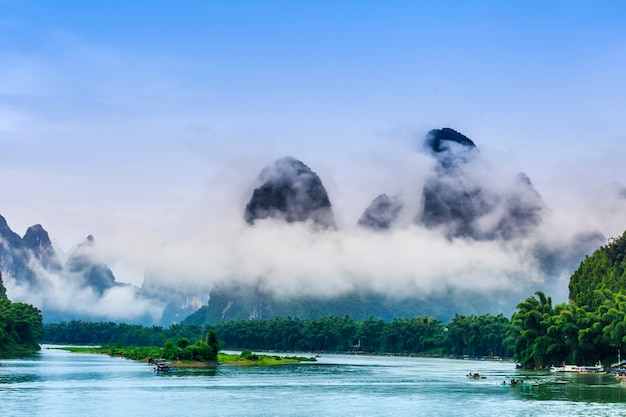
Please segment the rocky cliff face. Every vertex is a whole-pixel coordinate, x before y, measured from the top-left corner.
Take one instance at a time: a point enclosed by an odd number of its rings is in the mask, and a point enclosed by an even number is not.
[[[271,218],[283,220],[290,223],[311,221],[318,228],[335,228],[335,222],[331,204],[327,193],[318,175],[302,162],[294,158],[287,157],[277,160],[274,165],[263,170],[259,177],[260,186],[254,190],[251,198],[245,209],[244,218],[250,225],[261,219]]]

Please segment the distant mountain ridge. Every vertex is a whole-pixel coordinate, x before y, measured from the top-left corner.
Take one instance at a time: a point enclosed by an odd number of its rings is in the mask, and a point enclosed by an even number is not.
[[[512,240],[525,237],[539,226],[547,209],[540,194],[535,190],[529,177],[522,172],[510,179],[510,185],[504,192],[494,190],[473,174],[473,164],[481,159],[477,144],[461,133],[449,128],[431,130],[424,139],[423,149],[436,160],[435,168],[423,187],[419,212],[413,214],[414,224],[429,229],[441,230],[449,238],[461,238],[475,241]],[[433,315],[449,320],[454,313],[466,311],[479,312],[505,308],[498,302],[506,296],[493,289],[493,299],[485,300],[478,294],[461,294],[449,289],[440,294],[421,297],[394,298],[365,291],[330,297],[297,297],[286,300],[255,285],[233,285],[223,284],[212,290],[207,304],[184,321],[199,324],[242,319],[263,319],[276,317],[295,316],[305,319],[314,319],[327,314],[341,315],[348,314],[357,319],[364,319],[371,315],[383,319],[419,315]],[[294,192],[300,175],[308,176],[315,187],[322,188],[320,179],[306,166],[293,158],[284,158],[262,173],[263,185],[255,190],[244,214],[249,224],[253,224],[255,219],[270,217],[288,222],[308,220],[309,207],[323,207],[330,210],[330,204],[325,190],[315,197],[309,194],[299,200],[307,202],[293,209],[286,196]],[[399,198],[381,194],[371,202],[357,222],[358,226],[377,232],[384,232],[398,226],[400,215],[409,206]],[[574,264],[603,239],[601,235],[589,234],[580,238],[573,247],[574,253],[546,247],[537,249],[537,259],[546,273],[552,273],[559,266]],[[258,207],[262,207],[261,215],[255,215]],[[314,186],[308,185],[302,189],[309,190]]]
[[[26,288],[30,291],[40,291],[45,292],[50,285],[49,279],[52,274],[65,281],[68,287],[73,285],[83,288],[89,288],[101,296],[105,291],[116,286],[124,286],[129,284],[118,283],[109,267],[100,259],[95,248],[95,240],[91,235],[71,253],[67,261],[63,265],[57,254],[46,230],[39,224],[29,227],[23,238],[11,230],[4,217],[0,216],[0,270],[6,279],[11,279],[16,286]],[[74,313],[69,313],[45,306],[41,308],[44,319],[62,320],[80,318]]]
[[[415,317],[421,315],[437,317],[444,321],[452,319],[458,311],[482,311],[486,307],[494,307],[494,305],[486,306],[485,300],[477,293],[458,294],[452,291],[424,298],[415,297],[399,298],[369,291],[353,291],[333,297],[300,296],[287,298],[281,297],[252,285],[220,285],[212,291],[208,303],[184,319],[183,324],[212,324],[235,320],[269,320],[274,318],[297,317],[301,319],[312,320],[326,316],[350,317],[356,320],[365,320],[370,317],[379,320],[391,321],[396,318],[407,317]],[[510,308],[500,305],[501,310]]]
[[[233,277],[233,282],[220,282],[211,289],[201,283],[194,287],[177,285],[186,277],[166,276],[160,271],[146,270],[142,287],[138,288],[117,281],[111,269],[100,259],[93,236],[89,235],[62,264],[47,233],[41,225],[30,226],[22,238],[12,231],[0,215],[0,271],[13,286],[46,294],[53,278],[67,286],[85,290],[88,296],[94,294],[94,301],[106,300],[107,295],[122,288],[131,290],[134,302],[138,300],[162,308],[161,320],[155,322],[153,317],[141,317],[143,324],[167,325],[185,320],[199,324],[231,319],[279,317],[289,315],[312,319],[329,314],[347,314],[356,319],[372,317],[386,319],[410,315],[433,315],[443,319],[454,313],[501,312],[507,295],[495,288],[488,299],[481,299],[479,293],[462,293],[446,287],[441,292],[392,298],[365,288],[332,297],[300,296],[285,300],[259,284],[234,284],[235,280],[249,282],[263,282],[263,277]],[[365,209],[356,223],[357,227],[382,236],[396,228],[424,228],[449,240],[460,239],[470,242],[509,242],[527,238],[539,227],[549,210],[528,176],[520,172],[508,180],[508,186],[501,189],[491,189],[487,180],[473,171],[483,157],[473,140],[450,128],[432,129],[424,138],[421,149],[436,162],[421,190],[421,203],[403,201],[401,193],[378,194]],[[243,220],[251,230],[261,223],[306,224],[314,235],[338,232],[331,200],[319,174],[294,157],[283,157],[261,171],[246,206],[241,208]],[[564,269],[573,269],[586,255],[605,241],[602,235],[594,231],[576,236],[569,244],[559,247],[538,243],[529,254],[547,276],[556,276]],[[99,318],[90,314],[44,305],[41,309],[46,321]],[[365,239],[368,233],[358,233]]]

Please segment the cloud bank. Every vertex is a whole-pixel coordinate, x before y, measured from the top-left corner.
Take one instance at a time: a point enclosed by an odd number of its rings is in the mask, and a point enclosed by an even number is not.
[[[281,297],[337,297],[353,291],[380,293],[399,299],[427,299],[449,294],[497,298],[496,304],[511,308],[524,297],[542,289],[559,301],[566,301],[568,278],[584,257],[624,228],[624,186],[614,182],[606,186],[606,192],[592,201],[593,211],[586,207],[550,207],[551,196],[533,188],[527,177],[520,175],[515,164],[488,150],[470,156],[466,149],[460,148],[461,161],[453,162],[447,154],[442,165],[419,145],[411,149],[386,149],[382,158],[388,166],[397,168],[384,173],[385,181],[376,181],[376,173],[369,172],[354,189],[341,189],[337,178],[316,170],[315,164],[308,163],[328,188],[328,198],[337,221],[336,227],[318,228],[314,219],[298,218],[290,223],[282,216],[261,216],[252,223],[246,217],[246,203],[267,177],[268,171],[262,168],[257,179],[252,174],[247,182],[240,173],[234,181],[225,176],[208,182],[209,195],[200,204],[188,207],[184,216],[166,219],[168,227],[160,232],[137,221],[114,224],[109,233],[98,239],[98,251],[75,250],[89,258],[88,265],[105,262],[115,271],[117,283],[113,284],[106,279],[86,285],[84,278],[56,273],[34,264],[41,285],[33,288],[8,279],[7,290],[14,299],[31,303],[41,308],[72,316],[116,320],[157,322],[171,296],[190,309],[207,302],[211,289],[225,284],[253,286]],[[424,223],[425,197],[423,189],[450,204],[453,210],[466,209],[471,215],[460,228],[444,216],[439,223]],[[368,206],[381,192],[393,195],[394,218],[384,227],[367,227],[358,223]],[[530,208],[531,220],[520,227],[511,221],[520,208]],[[522,210],[521,219],[529,214]]]

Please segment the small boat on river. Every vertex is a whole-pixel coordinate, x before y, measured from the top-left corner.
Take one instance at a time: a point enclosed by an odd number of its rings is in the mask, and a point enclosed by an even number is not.
[[[154,371],[157,373],[168,373],[177,371],[177,368],[173,367],[170,362],[156,362],[155,365]]]
[[[523,380],[518,380],[512,379],[509,381],[503,381],[501,385],[515,387],[513,386],[520,387],[528,387],[539,386],[539,383],[533,382],[526,382]]]
[[[153,370],[157,373],[166,373],[173,372],[177,371],[177,368],[173,367],[171,363],[172,362],[167,361],[164,359],[154,358],[150,358],[149,363],[154,365],[154,366]]]

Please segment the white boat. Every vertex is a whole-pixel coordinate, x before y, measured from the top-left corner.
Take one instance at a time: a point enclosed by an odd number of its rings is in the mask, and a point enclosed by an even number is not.
[[[550,369],[551,372],[563,372],[586,373],[599,373],[604,372],[604,367],[601,363],[597,363],[597,364],[593,366],[589,366],[569,365],[564,364],[560,366],[551,366]]]

